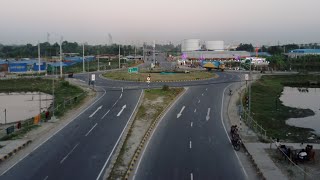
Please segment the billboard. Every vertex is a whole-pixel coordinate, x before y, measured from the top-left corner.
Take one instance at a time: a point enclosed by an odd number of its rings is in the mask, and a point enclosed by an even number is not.
[[[9,69],[8,67],[9,72],[13,73],[18,72],[27,72],[27,63],[9,63]]]
[[[45,71],[46,69],[46,63],[44,62],[42,63],[40,63],[40,71]],[[33,71],[38,71],[39,69],[39,63],[34,63],[33,66]]]

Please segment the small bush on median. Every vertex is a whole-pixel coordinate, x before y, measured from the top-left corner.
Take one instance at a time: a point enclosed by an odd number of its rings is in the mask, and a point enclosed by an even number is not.
[[[170,89],[168,85],[163,85],[162,90],[165,91],[169,91]]]

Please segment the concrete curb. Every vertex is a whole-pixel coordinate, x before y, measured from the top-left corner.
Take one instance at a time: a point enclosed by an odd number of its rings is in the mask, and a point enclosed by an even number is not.
[[[127,139],[128,134],[132,127],[132,125],[134,121],[139,108],[141,105],[143,101],[144,95],[144,91],[142,91],[142,94],[139,102],[138,103],[137,109],[134,113],[130,120],[128,121],[130,121],[127,128],[124,133],[117,147],[115,152],[110,161],[110,165],[109,166],[106,170],[105,175],[104,173],[103,179],[108,179],[110,176],[115,164],[117,160],[124,143]]]
[[[19,151],[24,148],[32,142],[32,140],[29,140],[27,141],[21,145],[13,149],[11,152],[7,153],[7,155],[4,155],[0,160],[0,164],[7,159],[15,154]]]
[[[245,145],[245,143],[242,143],[242,146],[247,155],[248,155],[251,162],[256,170],[258,175],[262,180],[266,180],[266,178],[257,164],[254,159],[252,155],[250,154]],[[229,111],[231,98],[236,98],[235,95],[236,94],[240,97],[236,97],[239,98],[237,99],[242,98],[239,94],[235,92],[243,91],[245,87],[245,85],[240,86],[242,87],[238,87],[236,91],[234,91],[234,92],[231,96],[228,101],[228,105],[227,106],[228,108],[227,113],[229,121],[230,123],[231,119],[230,121],[230,116]],[[240,128],[242,125],[240,121],[240,123]],[[244,121],[243,123],[245,124]],[[241,134],[240,135],[241,137]]]
[[[157,117],[151,124],[143,137],[137,149],[136,150],[132,159],[129,166],[124,179],[127,180],[128,180],[131,174],[131,173],[134,169],[135,163],[138,161],[140,154],[143,150],[145,144],[148,140],[150,136],[154,130],[158,123],[163,117],[163,116],[172,105],[186,92],[186,91],[185,87],[184,90],[177,96],[176,96],[174,100],[169,103]]]

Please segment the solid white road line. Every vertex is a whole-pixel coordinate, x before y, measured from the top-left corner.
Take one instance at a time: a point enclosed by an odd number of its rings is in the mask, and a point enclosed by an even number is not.
[[[97,126],[97,122],[87,133],[85,136],[88,136],[93,129]]]
[[[190,179],[193,180],[193,173],[190,174]]]
[[[230,143],[231,143],[231,138],[230,140],[229,134],[225,126],[223,119],[224,119],[223,116],[224,99],[224,95],[227,88],[228,88],[233,84],[231,84],[227,86],[224,90],[222,94],[221,107],[221,121],[224,128],[226,134],[228,138]],[[246,172],[244,167],[238,155],[234,149],[232,148],[239,162],[240,166],[241,166],[244,173],[246,177],[247,180],[248,178],[247,172]]]
[[[136,175],[140,166],[141,162],[147,147],[148,147],[149,143],[151,140],[154,134],[157,129],[158,126],[161,122],[164,116],[165,117],[167,113],[168,112],[169,112],[171,108],[175,105],[175,103],[179,101],[179,100],[188,90],[187,88],[186,91],[182,92],[184,93],[182,94],[177,98],[179,99],[176,99],[174,103],[172,103],[168,109],[167,109],[165,113],[159,121],[154,129],[151,134],[149,138],[149,139],[144,147],[140,157],[137,165],[134,172],[133,177],[132,179],[135,180]]]
[[[93,112],[89,117],[90,118],[91,118],[101,109],[103,105],[102,105],[96,109],[97,110]]]
[[[67,158],[75,149],[79,144],[78,142],[69,153],[60,161],[60,163],[61,165],[66,158],[67,160]]]
[[[102,88],[104,92],[103,95],[96,100],[90,105],[82,111],[73,119],[67,123],[54,133],[45,140],[42,142],[32,150],[32,152],[39,148],[42,145],[55,135],[59,132],[69,124],[72,122],[86,111],[101,99],[106,94],[106,90],[103,88]],[[18,161],[16,162],[1,174],[1,176],[4,174],[17,164],[22,160],[27,157],[30,153],[27,154],[22,158]],[[100,86],[99,88],[101,88]]]
[[[193,127],[193,122],[191,122],[191,127]]]
[[[46,180],[47,180],[49,176],[47,176],[43,179]]]
[[[110,159],[113,153],[121,138],[123,134],[129,123],[129,122],[133,115],[136,110],[137,107],[141,98],[142,94],[143,91],[141,89],[141,93],[138,100],[136,105],[130,116],[128,121],[127,122],[120,135],[117,141],[108,157],[100,172],[97,177],[96,180],[99,180],[101,176],[104,171],[106,166]]]
[[[100,119],[102,119],[111,111],[109,110],[108,109],[107,113],[105,113],[103,117]]]
[[[119,98],[120,100],[122,97],[122,92]]]
[[[197,111],[195,108],[194,113]]]
[[[179,118],[182,114],[182,113],[185,108],[185,107],[184,105],[178,114],[177,113],[177,118]]]
[[[112,108],[113,107],[117,104],[117,103],[119,99],[113,104]]]
[[[192,142],[190,140],[189,146],[191,150],[192,147]]]
[[[126,107],[126,106],[125,104],[117,115],[119,117],[123,111]]]
[[[206,119],[208,121],[210,118],[210,110],[212,109],[208,108]]]

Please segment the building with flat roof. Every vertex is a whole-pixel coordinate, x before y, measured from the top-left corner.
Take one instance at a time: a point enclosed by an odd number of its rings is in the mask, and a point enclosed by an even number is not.
[[[287,53],[284,54],[286,55],[290,58],[297,58],[301,56],[310,55],[320,55],[320,49],[294,49],[296,50],[292,50]]]
[[[187,52],[183,52],[182,54],[182,58],[190,60],[234,60],[243,59],[249,57],[250,57],[250,52],[242,51],[189,51]]]

